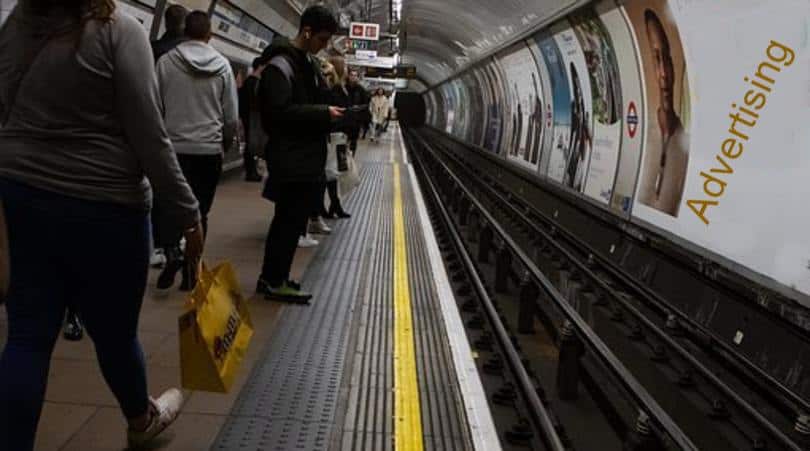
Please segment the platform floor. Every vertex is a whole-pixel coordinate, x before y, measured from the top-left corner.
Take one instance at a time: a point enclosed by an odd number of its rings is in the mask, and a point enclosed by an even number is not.
[[[260,267],[266,232],[274,207],[259,196],[261,185],[244,182],[238,172],[223,177],[212,212],[205,259],[211,264],[229,259],[235,266],[257,330],[233,389],[228,395],[185,391],[187,401],[180,417],[156,449],[172,450],[285,449],[381,449],[402,449],[405,440],[419,449],[473,449],[462,392],[459,388],[422,233],[398,131],[395,126],[377,143],[361,142],[358,152],[363,183],[346,199],[347,209],[355,215],[349,220],[329,221],[336,230],[316,248],[297,250],[293,273],[317,296],[309,307],[278,304],[253,295]],[[36,450],[125,450],[125,426],[115,402],[101,377],[90,339],[70,343],[60,338],[53,356],[45,405],[37,437]],[[185,294],[175,290],[167,299],[154,296],[151,289],[159,270],[152,271],[138,329],[147,359],[150,392],[155,393],[180,384],[177,319],[183,312]],[[411,371],[417,384],[397,394],[403,380],[394,380]],[[401,369],[393,355],[411,352],[412,368]],[[4,309],[0,309],[0,347],[5,339],[7,326]],[[401,349],[402,334],[411,334],[411,348]],[[395,263],[397,252],[409,262],[405,271]],[[400,408],[417,406],[419,415],[396,410],[395,398]],[[402,304],[403,279],[406,283],[411,304]],[[412,328],[403,328],[402,317],[411,313]],[[397,249],[396,234],[409,236]],[[478,421],[487,415],[479,411],[471,415]],[[403,429],[402,421],[411,421],[410,429]],[[399,224],[393,209],[399,208]],[[400,184],[393,183],[396,170]]]

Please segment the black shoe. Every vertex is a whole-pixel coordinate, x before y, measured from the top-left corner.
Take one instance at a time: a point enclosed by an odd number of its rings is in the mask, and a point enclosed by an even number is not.
[[[266,296],[271,294],[273,289],[269,283],[260,277],[257,282],[257,286],[256,291],[257,294],[262,294]],[[295,281],[290,279],[291,280],[287,280],[287,286],[296,290],[301,290],[301,286],[300,282]]]
[[[156,287],[159,290],[168,290],[174,285],[176,274],[185,266],[179,249],[173,249],[171,250],[166,250],[166,255],[167,261],[164,268],[158,277]]]
[[[260,182],[263,180],[262,176],[257,173],[253,174],[247,174],[245,178],[246,182]]]
[[[67,340],[72,341],[78,341],[82,340],[83,336],[83,327],[81,322],[77,315],[73,312],[69,312],[67,319],[64,325],[63,333],[63,337]]]
[[[329,212],[330,218],[337,218],[344,219],[351,218],[351,215],[346,212],[341,208],[343,207],[338,207],[330,206]]]

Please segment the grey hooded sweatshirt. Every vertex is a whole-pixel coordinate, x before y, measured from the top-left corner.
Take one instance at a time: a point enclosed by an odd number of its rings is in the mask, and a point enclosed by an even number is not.
[[[230,147],[235,136],[238,120],[236,85],[231,67],[228,61],[209,44],[199,41],[188,41],[179,45],[159,60],[157,66],[157,74],[163,103],[164,117],[170,138],[177,154],[196,155],[215,155]]]

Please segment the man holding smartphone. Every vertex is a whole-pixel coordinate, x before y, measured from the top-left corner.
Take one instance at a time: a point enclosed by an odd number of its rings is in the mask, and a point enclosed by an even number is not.
[[[330,10],[322,6],[312,6],[302,14],[298,35],[292,41],[278,35],[262,55],[269,63],[262,75],[259,91],[262,125],[269,138],[265,151],[269,175],[262,195],[275,203],[275,213],[267,236],[263,268],[257,284],[257,292],[264,294],[267,299],[307,304],[313,295],[301,291],[300,283],[290,280],[290,271],[300,235],[305,233],[309,216],[319,197],[322,204],[328,136],[334,124],[343,117],[344,109],[326,104],[328,86],[321,74],[320,66],[313,56],[325,48],[338,29],[338,23]]]

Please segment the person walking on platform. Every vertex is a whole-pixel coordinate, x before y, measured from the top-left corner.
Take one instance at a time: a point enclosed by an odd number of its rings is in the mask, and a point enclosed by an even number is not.
[[[354,156],[356,153],[358,139],[360,136],[360,130],[363,129],[363,137],[365,140],[365,131],[371,119],[368,109],[370,98],[369,94],[366,90],[360,83],[359,74],[356,69],[351,69],[349,75],[347,89],[351,107],[358,107],[363,110],[358,114],[359,120],[359,124],[353,125],[348,134],[349,142],[349,148]]]
[[[131,448],[148,445],[175,420],[183,404],[183,394],[173,387],[154,400],[149,396],[143,350],[138,339],[137,326],[148,275],[150,228],[148,214],[154,195],[167,214],[164,227],[186,237],[186,258],[193,262],[201,256],[203,244],[198,204],[181,172],[162,119],[152,52],[145,29],[136,19],[116,8],[114,0],[27,0],[18,4],[0,31],[0,193],[7,231],[11,275],[5,300],[8,322],[8,340],[0,358],[0,450],[32,451],[48,382],[51,355],[68,305],[76,307],[93,342],[100,369],[128,424],[127,439]]]
[[[155,64],[164,55],[172,50],[181,43],[187,40],[184,32],[185,22],[188,12],[186,8],[180,5],[171,5],[166,10],[164,14],[164,21],[166,30],[161,38],[152,42],[152,47]]]
[[[389,101],[385,94],[383,88],[378,88],[375,93],[370,102],[370,109],[372,116],[373,127],[371,139],[373,143],[382,133],[382,129],[389,113]]]
[[[257,57],[252,64],[252,71],[243,84],[239,91],[239,106],[240,118],[243,125],[245,140],[244,162],[245,170],[245,180],[251,182],[262,182],[262,177],[257,170],[257,160],[267,138],[263,135],[259,115],[259,110],[257,102],[259,82],[263,71],[268,62],[261,57]]]
[[[184,32],[185,20],[189,10],[180,5],[171,5],[166,10],[164,14],[164,22],[166,30],[161,38],[151,43],[155,64],[165,54],[172,50],[178,45],[186,40]],[[165,250],[154,245],[155,241],[157,237],[152,236],[153,251],[150,261],[151,266],[156,267],[163,267],[166,262]],[[152,224],[153,234],[157,227],[152,216]],[[66,325],[66,327],[70,325],[69,321]],[[69,314],[68,318],[72,318]]]
[[[268,173],[263,196],[275,204],[275,212],[267,237],[262,271],[257,284],[257,292],[264,294],[266,298],[294,302],[308,302],[312,295],[301,290],[300,284],[289,279],[290,271],[298,241],[299,235],[306,233],[307,222],[316,199],[323,196],[324,171],[327,151],[327,138],[333,123],[343,116],[344,109],[329,105],[324,95],[325,82],[313,57],[325,48],[339,27],[330,10],[322,6],[312,6],[302,14],[298,35],[292,41],[278,35],[263,54],[271,61],[262,76],[260,87],[260,102],[263,126],[269,138],[266,150]]]
[[[161,58],[157,66],[157,76],[162,97],[166,126],[183,172],[200,204],[204,237],[208,234],[207,216],[212,206],[223,165],[223,151],[230,148],[235,136],[238,124],[237,94],[234,76],[229,61],[208,44],[211,37],[211,22],[206,12],[194,11],[186,17],[185,33],[189,39]],[[157,290],[168,290],[173,284],[177,271],[184,270],[180,290],[192,290],[195,284],[196,266],[182,260],[179,249],[180,235],[160,236],[161,240],[158,244],[166,249],[167,262],[157,281]],[[161,220],[162,211],[156,211],[157,221]]]

